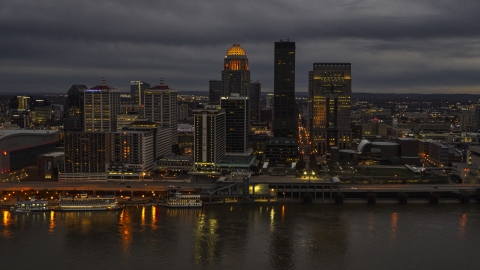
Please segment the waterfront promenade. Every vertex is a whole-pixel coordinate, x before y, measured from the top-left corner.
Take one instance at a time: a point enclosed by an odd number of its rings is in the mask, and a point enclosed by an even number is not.
[[[334,194],[340,192],[345,194],[347,199],[352,198],[365,198],[367,193],[375,193],[383,197],[395,198],[400,193],[409,193],[411,198],[424,198],[430,193],[440,193],[452,198],[463,192],[473,194],[480,184],[343,184],[316,178],[303,178],[288,176],[276,176],[262,175],[251,177],[249,185],[254,189],[263,188],[265,192],[256,192],[253,198],[265,198],[269,201],[293,201],[301,199],[304,193],[313,193],[315,201],[325,202],[332,201]],[[134,198],[144,198],[165,196],[169,187],[181,188],[182,192],[200,193],[208,191],[214,199],[239,198],[240,194],[236,193],[217,192],[214,194],[210,193],[219,187],[214,183],[190,183],[187,179],[179,180],[151,180],[119,182],[95,181],[47,182],[0,182],[0,197],[5,205],[10,205],[19,199],[26,199],[32,195],[44,198],[55,199],[61,196],[86,192],[92,195],[110,195],[114,194],[120,197],[128,196]]]

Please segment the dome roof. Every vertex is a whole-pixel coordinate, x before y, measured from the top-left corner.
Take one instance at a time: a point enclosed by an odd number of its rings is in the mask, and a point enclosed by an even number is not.
[[[233,46],[227,51],[226,56],[246,56],[246,53],[244,49],[238,44],[233,44]]]

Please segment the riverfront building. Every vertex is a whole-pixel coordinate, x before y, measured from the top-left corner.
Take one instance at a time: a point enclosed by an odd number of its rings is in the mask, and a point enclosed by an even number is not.
[[[335,146],[339,149],[350,149],[351,143],[351,128],[350,124],[351,102],[351,63],[313,63],[313,71],[309,71],[309,119],[308,124],[312,140],[312,150],[322,155],[330,151],[330,148]]]
[[[64,167],[59,176],[59,181],[93,180],[107,180],[107,168],[111,158],[111,132],[67,132],[64,137],[65,143],[65,162]]]
[[[193,176],[191,177],[192,182],[208,181],[213,181],[219,177],[221,173],[217,165],[225,156],[226,152],[226,121],[225,110],[219,107],[219,105],[206,105],[203,109],[194,110],[194,143],[193,156],[194,168],[188,173]]]
[[[112,133],[111,138],[112,147],[111,150],[111,161],[108,167],[108,179],[124,179],[139,180],[150,176],[155,165],[153,152],[154,150],[153,145],[154,135],[152,131],[140,131],[124,130],[124,131]]]

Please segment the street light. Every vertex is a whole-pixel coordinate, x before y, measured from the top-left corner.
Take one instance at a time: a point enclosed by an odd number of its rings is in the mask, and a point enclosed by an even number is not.
[[[395,183],[396,185],[396,180],[397,176],[396,174],[394,175],[395,179]]]

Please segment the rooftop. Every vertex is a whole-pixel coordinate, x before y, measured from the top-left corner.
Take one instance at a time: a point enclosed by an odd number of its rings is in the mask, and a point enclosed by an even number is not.
[[[246,56],[246,53],[244,49],[238,44],[233,44],[233,46],[227,51],[226,56]]]

